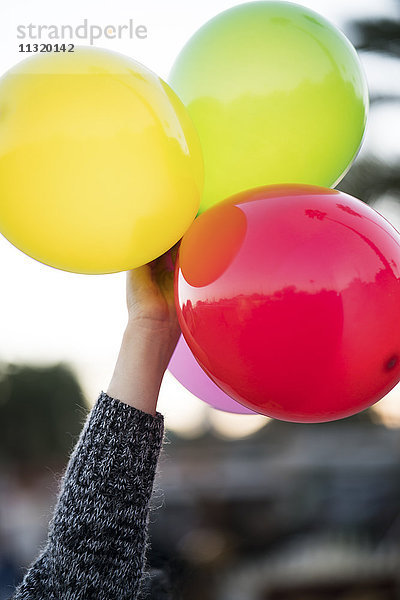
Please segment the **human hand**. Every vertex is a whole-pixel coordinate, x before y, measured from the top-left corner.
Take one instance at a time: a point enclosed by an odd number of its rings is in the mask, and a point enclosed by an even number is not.
[[[180,331],[174,301],[174,263],[176,258],[178,246],[176,245],[165,254],[148,264],[127,272],[126,287],[126,297],[130,326],[134,326],[142,335],[151,335],[154,343],[165,344],[169,347],[167,351],[171,355],[179,337]]]
[[[119,355],[107,394],[148,413],[155,414],[159,390],[162,379],[179,337],[180,331],[175,308],[173,284],[174,272],[174,262],[178,248],[176,247],[149,264],[127,272],[126,281],[126,297],[129,319],[123,338]]]

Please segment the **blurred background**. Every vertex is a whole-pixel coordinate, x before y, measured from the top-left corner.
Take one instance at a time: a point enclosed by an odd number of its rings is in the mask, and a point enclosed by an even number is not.
[[[168,441],[160,465],[151,520],[151,566],[158,572],[157,587],[172,587],[176,600],[392,600],[400,598],[400,385],[369,411],[339,422],[315,425],[294,425],[256,416],[241,416],[218,412],[193,397],[167,372],[162,387],[160,409],[166,416]],[[0,237],[0,600],[8,598],[45,537],[60,477],[89,408],[110,380],[125,323],[124,274],[97,276],[74,275],[52,269],[25,256]],[[364,146],[352,168],[339,187],[373,206],[400,230],[400,0],[319,0],[302,2],[337,24],[357,47],[367,75],[372,100]],[[217,13],[240,2],[209,0],[194,4],[182,0],[135,2],[115,0],[110,8],[88,0],[72,0],[64,4],[43,0],[4,0],[0,9],[0,69],[2,73],[20,59],[16,29],[18,24],[80,24],[84,17],[97,24],[134,22],[148,27],[147,40],[102,40],[102,46],[129,54],[167,79],[172,62],[184,43],[200,25]]]

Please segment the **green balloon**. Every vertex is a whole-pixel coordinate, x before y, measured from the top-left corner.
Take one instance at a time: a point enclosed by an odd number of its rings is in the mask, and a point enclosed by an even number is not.
[[[200,212],[233,194],[256,186],[279,183],[303,183],[332,187],[343,177],[360,148],[365,128],[368,105],[367,85],[356,51],[344,35],[322,16],[302,6],[285,2],[258,1],[236,6],[218,15],[198,30],[185,46],[176,60],[169,78],[171,85],[186,105],[199,134],[205,160],[205,187]]]

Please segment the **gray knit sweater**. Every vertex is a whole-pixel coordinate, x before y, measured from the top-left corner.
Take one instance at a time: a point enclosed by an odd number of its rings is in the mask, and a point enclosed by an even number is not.
[[[134,600],[138,597],[145,560],[149,506],[157,463],[163,439],[163,417],[158,412],[155,417],[124,404],[102,392],[88,419],[68,464],[51,524],[47,543],[41,554],[31,567],[13,597],[18,600]]]

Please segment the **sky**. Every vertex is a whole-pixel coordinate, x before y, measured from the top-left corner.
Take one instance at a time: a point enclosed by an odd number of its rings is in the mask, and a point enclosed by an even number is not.
[[[125,274],[90,276],[66,273],[38,263],[18,250],[0,235],[0,361],[9,362],[23,361],[32,363],[55,362],[69,362],[78,374],[89,402],[93,402],[100,391],[108,386],[126,321],[125,300]],[[101,40],[101,46],[126,54],[141,62],[165,79],[180,49],[197,28],[220,11],[240,3],[226,0],[205,0],[201,2],[150,0],[139,2],[115,0],[111,3],[83,0],[71,0],[62,3],[51,0],[2,0],[0,11],[0,74],[21,60],[18,51],[17,26],[32,24],[64,24],[79,25],[86,18],[90,23],[101,25],[126,23],[131,18],[136,25],[145,25],[148,32],[147,39],[125,40]],[[159,408],[166,416],[167,425],[184,435],[195,435],[211,424],[223,435],[233,437],[248,434],[265,423],[266,419],[260,416],[236,416],[209,410],[175,381],[168,373],[164,379]],[[390,161],[400,157],[400,113],[398,109],[383,106],[371,115],[363,152],[375,151]],[[392,16],[396,14],[396,4],[391,0],[313,0],[301,2],[320,13],[341,28],[348,19],[356,17]],[[362,59],[371,91],[400,92],[400,61],[383,60],[373,55],[363,55]],[[379,209],[400,225],[400,219],[393,198],[384,198]],[[386,400],[387,414],[396,414],[400,390],[396,389]]]

